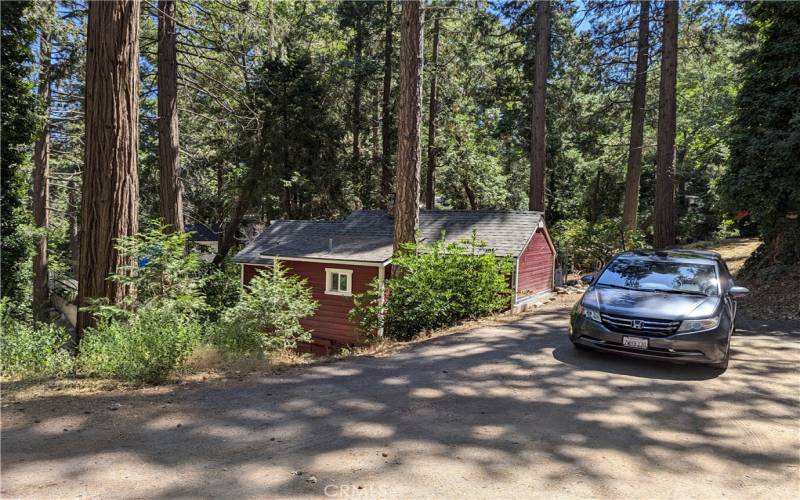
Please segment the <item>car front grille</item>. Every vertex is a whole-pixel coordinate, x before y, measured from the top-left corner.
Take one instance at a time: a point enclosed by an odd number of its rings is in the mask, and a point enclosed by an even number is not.
[[[677,331],[681,321],[675,321],[626,317],[606,314],[602,313],[601,317],[603,324],[608,328],[613,331],[621,333],[627,333],[646,336],[666,336],[671,335]]]

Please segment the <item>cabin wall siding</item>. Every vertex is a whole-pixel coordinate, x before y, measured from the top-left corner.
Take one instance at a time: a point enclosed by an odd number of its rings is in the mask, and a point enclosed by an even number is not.
[[[535,233],[519,257],[517,287],[517,295],[521,297],[551,290],[553,286],[554,261],[555,256],[544,229],[540,228]]]
[[[326,268],[349,270],[353,270],[351,289],[353,294],[361,293],[367,291],[369,283],[378,276],[378,268],[373,266],[350,265],[282,260],[281,263],[289,273],[305,278],[308,282],[314,299],[320,304],[312,316],[301,320],[302,327],[311,331],[315,340],[326,340],[338,344],[355,344],[359,342],[360,337],[355,325],[348,318],[349,313],[353,306],[353,297],[336,295],[326,294]],[[264,267],[245,264],[243,270],[243,283],[247,284]]]

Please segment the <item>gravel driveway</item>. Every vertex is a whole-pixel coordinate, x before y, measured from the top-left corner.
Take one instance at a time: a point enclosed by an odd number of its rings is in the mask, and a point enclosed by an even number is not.
[[[388,357],[368,358],[317,366],[293,375],[68,397],[52,397],[5,407],[2,416],[2,497],[92,497],[305,497],[312,496],[385,498],[637,497],[642,498],[796,498],[800,490],[800,329],[797,324],[759,324],[744,321],[734,341],[731,368],[722,375],[708,368],[654,363],[572,350],[566,335],[567,308],[562,305],[507,323],[431,340]]]

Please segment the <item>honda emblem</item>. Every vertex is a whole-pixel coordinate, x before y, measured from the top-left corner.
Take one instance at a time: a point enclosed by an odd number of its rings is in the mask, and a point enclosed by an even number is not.
[[[642,329],[643,325],[643,321],[641,320],[632,320],[632,325],[634,329]]]

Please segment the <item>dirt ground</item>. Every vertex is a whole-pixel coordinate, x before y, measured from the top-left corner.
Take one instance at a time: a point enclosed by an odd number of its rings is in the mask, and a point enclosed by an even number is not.
[[[0,495],[4,498],[290,498],[323,497],[386,498],[798,498],[800,477],[800,321],[742,321],[733,341],[732,366],[723,374],[706,367],[647,362],[598,353],[574,351],[566,336],[568,310],[579,295],[562,295],[534,312],[454,329],[455,333],[376,351],[375,355],[290,369],[278,374],[234,374],[214,379],[191,378],[181,383],[133,390],[103,384],[59,383],[4,395],[2,407],[2,461]]]
[[[238,380],[198,382],[139,390],[99,392],[78,397],[53,394],[26,401],[4,403],[2,418],[2,498],[360,497],[365,498],[575,498],[796,498],[800,487],[800,325],[746,322],[734,338],[731,368],[723,374],[704,367],[663,364],[573,350],[566,336],[567,309],[576,296],[565,296],[536,312],[503,324],[493,324],[419,343],[388,356],[361,358],[314,366],[290,375],[244,377]]]

